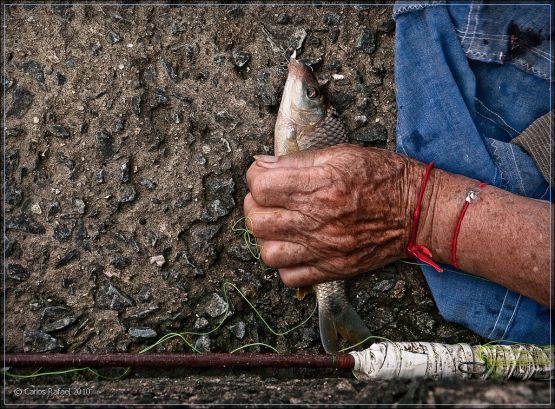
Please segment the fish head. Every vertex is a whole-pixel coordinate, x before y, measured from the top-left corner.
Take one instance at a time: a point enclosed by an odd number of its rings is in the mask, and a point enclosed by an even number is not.
[[[288,67],[288,76],[286,81],[275,127],[275,154],[280,155],[300,150],[296,143],[298,138],[312,129],[326,117],[328,104],[310,67],[291,57]]]

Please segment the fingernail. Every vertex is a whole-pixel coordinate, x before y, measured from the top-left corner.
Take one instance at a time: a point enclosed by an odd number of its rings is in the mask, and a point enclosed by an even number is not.
[[[254,159],[261,162],[270,163],[274,163],[278,161],[278,157],[277,156],[267,155],[253,155]]]

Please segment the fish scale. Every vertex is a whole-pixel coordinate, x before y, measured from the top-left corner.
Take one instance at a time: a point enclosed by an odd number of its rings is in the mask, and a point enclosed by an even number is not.
[[[309,67],[290,57],[289,70],[275,127],[274,150],[277,156],[307,149],[323,148],[342,143],[348,142],[348,136],[345,128],[336,111],[321,93],[318,83]],[[345,281],[334,281],[313,286],[318,302],[320,337],[324,348],[327,353],[336,353],[338,349],[338,332],[352,344],[356,344],[368,338],[372,334],[347,299]]]

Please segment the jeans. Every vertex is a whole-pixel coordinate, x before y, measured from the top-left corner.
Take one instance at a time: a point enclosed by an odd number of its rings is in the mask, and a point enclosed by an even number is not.
[[[548,5],[484,5],[480,1],[466,5],[424,4],[396,5],[394,11],[397,27],[396,31],[395,70],[398,114],[397,127],[397,151],[426,163],[434,161],[437,168],[468,176],[523,196],[551,200],[551,189],[528,154],[510,141],[540,116],[550,111],[550,88],[554,61],[550,51],[550,11]],[[492,282],[446,266],[447,271],[439,273],[426,265],[422,269],[440,313],[446,320],[462,324],[487,339],[546,344],[551,343],[551,310],[526,297]],[[495,246],[484,242],[495,252]]]

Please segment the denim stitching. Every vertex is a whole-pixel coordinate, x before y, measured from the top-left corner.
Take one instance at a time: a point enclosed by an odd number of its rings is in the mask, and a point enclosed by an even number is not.
[[[531,72],[539,76],[544,79],[550,79],[548,74],[547,74],[531,65],[527,63],[523,60],[519,58],[516,58],[511,61],[518,65],[519,65],[527,71]]]
[[[515,166],[516,173],[517,173],[519,178],[521,187],[522,187],[522,191],[525,196],[527,196],[526,192],[520,171],[520,170],[516,161],[513,148],[514,146],[513,144],[509,144],[509,148],[510,148]]]
[[[479,10],[478,8],[475,12],[475,23],[472,32],[476,32],[479,22]],[[471,39],[469,46],[466,48],[471,49],[474,41],[474,39],[472,36]]]
[[[500,34],[485,33],[476,31],[469,33],[466,34],[469,35],[488,35],[496,37],[509,37],[508,35]],[[456,31],[462,34],[465,32],[455,27],[455,31]]]
[[[519,134],[519,132],[508,124],[504,119],[504,118],[486,106],[479,98],[475,98],[477,102],[479,102],[486,110],[494,115],[500,119],[506,126],[517,134]]]
[[[514,318],[515,314],[518,309],[521,298],[521,295],[519,294],[518,298],[515,305],[514,309],[509,321],[503,334],[500,339],[504,339],[510,326],[511,325]]]
[[[435,6],[444,5],[442,4],[437,4],[437,2],[432,2],[425,4],[407,5],[396,9],[393,13],[393,17],[395,18],[401,14],[412,11],[420,10],[431,6]]]
[[[504,178],[504,173],[502,169],[496,164],[496,169],[500,170],[499,171],[500,178],[499,183],[499,187],[502,188],[508,188],[508,184],[506,178]],[[499,161],[499,156],[497,153],[498,148],[495,144],[491,144],[493,151],[492,153],[494,161]]]
[[[487,116],[486,116],[478,111],[476,111],[476,114],[488,120],[494,124],[509,135],[509,136],[513,137],[514,135],[507,130],[498,123],[491,118]]]
[[[469,11],[467,19],[466,29],[465,29],[463,37],[461,41],[461,45],[463,46],[464,49],[464,44],[466,37],[468,34],[469,27],[470,21],[471,16],[473,8],[473,4],[471,2],[469,9]]]
[[[507,288],[506,293],[503,302],[501,306],[496,320],[492,330],[486,338],[491,339],[499,320],[501,315],[503,311],[503,308],[505,304],[508,293],[509,295],[509,291]]]

